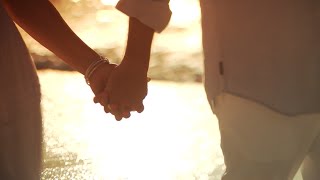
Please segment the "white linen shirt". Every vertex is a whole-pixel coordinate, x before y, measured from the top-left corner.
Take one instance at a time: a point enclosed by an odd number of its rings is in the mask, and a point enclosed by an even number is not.
[[[310,0],[267,0],[263,1],[249,0],[200,0],[202,16],[202,34],[205,63],[205,86],[208,99],[211,100],[222,92],[229,93],[258,102],[276,111],[289,115],[294,115],[320,112],[320,1]],[[161,32],[168,24],[171,13],[168,4],[169,0],[120,0],[116,8],[129,16],[136,18],[156,31]]]

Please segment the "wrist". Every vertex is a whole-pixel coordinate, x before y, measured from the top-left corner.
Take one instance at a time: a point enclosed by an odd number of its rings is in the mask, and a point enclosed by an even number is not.
[[[104,64],[106,64],[104,63],[110,64],[109,60],[100,56],[100,59],[92,62],[87,68],[84,75],[85,77],[85,79],[87,84],[90,85],[90,79],[91,77],[95,72],[99,68]]]
[[[98,68],[96,70],[89,79],[90,84],[89,85],[94,93],[95,94],[97,94],[103,91],[105,87],[112,72],[116,66],[115,64],[110,64],[104,63]]]
[[[140,73],[143,74],[147,75],[148,70],[149,66],[149,57],[137,56],[131,56],[125,55],[121,63],[121,65],[126,66],[131,69]]]

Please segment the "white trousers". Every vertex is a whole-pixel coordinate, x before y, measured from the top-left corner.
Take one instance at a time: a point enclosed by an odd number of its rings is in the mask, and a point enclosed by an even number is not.
[[[221,146],[224,156],[226,167],[226,171],[221,180],[291,180],[293,178],[302,163],[302,173],[304,180],[320,180],[320,114],[301,115],[291,117],[273,111],[262,105],[240,97],[229,94],[223,94],[215,98],[213,108],[219,121],[219,125],[221,136]]]

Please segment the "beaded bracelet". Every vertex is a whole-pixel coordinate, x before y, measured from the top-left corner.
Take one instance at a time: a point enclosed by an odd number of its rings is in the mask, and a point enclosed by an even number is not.
[[[90,85],[90,81],[89,80],[92,75],[98,67],[99,67],[103,64],[106,63],[110,64],[109,60],[106,58],[100,57],[100,60],[92,62],[87,69],[85,73],[85,79],[87,84]]]

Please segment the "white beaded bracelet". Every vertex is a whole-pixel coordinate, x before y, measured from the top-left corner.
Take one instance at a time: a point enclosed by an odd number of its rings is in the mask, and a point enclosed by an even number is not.
[[[87,84],[90,85],[90,81],[89,80],[92,75],[98,67],[99,67],[103,64],[106,63],[110,64],[109,60],[106,58],[100,57],[100,60],[92,62],[87,69],[85,73],[85,79]]]

